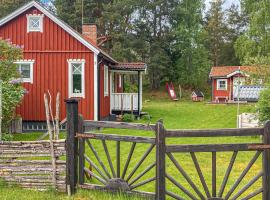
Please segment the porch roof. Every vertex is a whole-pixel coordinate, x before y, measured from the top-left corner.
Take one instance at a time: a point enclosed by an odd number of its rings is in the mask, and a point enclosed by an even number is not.
[[[117,70],[130,71],[146,71],[147,67],[148,66],[144,63],[119,63],[115,65],[111,65],[111,69]]]

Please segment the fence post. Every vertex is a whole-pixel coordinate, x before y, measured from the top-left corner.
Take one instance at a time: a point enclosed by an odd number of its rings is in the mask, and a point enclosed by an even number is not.
[[[79,143],[79,167],[78,165],[79,169],[78,171],[79,173],[79,183],[80,185],[84,184],[84,171],[85,161],[84,157],[85,149],[85,140],[84,138],[80,138],[78,139]],[[78,133],[84,133],[83,120],[83,119],[82,115],[79,115],[78,129]]]
[[[158,121],[156,124],[155,130],[156,132],[156,200],[165,200],[166,191],[164,190],[166,189],[165,182],[165,172],[166,174],[165,165],[166,150],[165,141],[165,130],[162,121]]]
[[[269,149],[265,149],[263,153],[263,189],[263,200],[269,200],[270,198],[270,151]],[[265,145],[269,145],[270,143],[270,121],[267,121],[265,124],[264,129],[263,142]]]
[[[77,165],[78,141],[76,137],[75,138],[77,131],[78,133],[78,101],[75,99],[69,99],[65,101],[66,103],[67,126],[66,150],[67,152],[66,160],[67,164],[66,169],[67,167],[66,175],[66,179],[67,191],[70,196],[76,192],[77,176]]]

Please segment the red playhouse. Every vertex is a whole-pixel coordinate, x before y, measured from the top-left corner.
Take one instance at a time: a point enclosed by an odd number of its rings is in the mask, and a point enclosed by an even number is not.
[[[23,84],[28,92],[25,96],[22,103],[17,109],[17,114],[21,115],[25,123],[40,123],[46,120],[43,98],[44,93],[49,90],[52,96],[56,96],[57,92],[61,92],[61,120],[66,118],[64,99],[73,98],[79,99],[79,112],[82,113],[86,120],[94,120],[109,119],[111,114],[119,112],[119,110],[127,112],[133,110],[140,114],[142,107],[142,76],[145,72],[147,67],[145,63],[119,63],[102,50],[98,45],[97,29],[96,25],[82,25],[82,33],[77,32],[45,8],[39,3],[33,1],[26,4],[12,13],[0,20],[0,38],[7,40],[11,43],[22,47],[23,51],[23,59],[16,62],[20,71],[21,71]],[[125,93],[124,82],[124,75],[136,74],[138,78],[138,92],[130,93]]]
[[[212,86],[212,102],[218,103],[221,102],[228,102],[237,101],[237,97],[238,99],[240,94],[242,100],[248,101],[250,100],[254,101],[258,100],[258,95],[260,91],[264,87],[260,86],[263,80],[254,80],[254,86],[251,80],[251,85],[247,85],[247,79],[252,73],[256,73],[255,67],[247,66],[216,66],[212,68],[209,77],[210,77]],[[255,97],[250,97],[253,95]]]
[[[202,91],[196,90],[192,92],[191,97],[191,98],[193,102],[197,102],[204,101],[204,95]]]

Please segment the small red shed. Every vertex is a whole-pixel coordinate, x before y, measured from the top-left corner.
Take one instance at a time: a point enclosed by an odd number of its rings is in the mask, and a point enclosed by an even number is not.
[[[245,84],[247,77],[249,77],[251,73],[255,73],[256,72],[255,67],[249,66],[214,66],[212,68],[209,76],[211,80],[212,84],[212,102],[218,103],[220,102],[224,102],[233,101],[234,99],[234,95],[236,92],[237,87]]]
[[[43,98],[44,93],[49,90],[52,96],[56,96],[57,92],[61,92],[61,120],[66,118],[64,99],[73,98],[79,99],[79,112],[83,114],[84,118],[88,120],[94,120],[109,119],[109,117],[115,110],[120,109],[118,105],[122,104],[119,94],[124,98],[124,104],[127,111],[130,109],[131,95],[134,99],[135,105],[133,109],[140,113],[142,106],[142,76],[146,69],[146,64],[142,63],[119,63],[97,46],[97,29],[95,25],[83,25],[82,29],[82,33],[78,33],[35,0],[26,4],[12,13],[0,20],[0,38],[11,41],[11,43],[22,47],[23,51],[23,59],[16,61],[18,68],[22,74],[22,79],[24,86],[28,92],[25,96],[22,103],[17,109],[17,113],[22,116],[24,121],[33,122],[40,122],[45,121],[45,112]],[[133,94],[125,93],[123,86],[123,74],[131,74],[137,74],[138,78],[138,92]]]

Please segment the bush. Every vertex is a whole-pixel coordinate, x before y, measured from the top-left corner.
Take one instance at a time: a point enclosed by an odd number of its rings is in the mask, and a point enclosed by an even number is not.
[[[13,135],[9,134],[3,134],[2,136],[2,140],[5,141],[13,141]]]
[[[14,117],[16,107],[21,101],[25,92],[24,88],[21,85],[21,84],[14,82],[3,82],[2,85],[2,126],[3,132],[7,132],[10,122],[15,116]]]
[[[270,89],[268,86],[268,88],[264,90],[260,93],[260,97],[257,105],[259,113],[259,120],[262,124],[263,123],[268,120],[270,120]]]
[[[128,114],[124,114],[122,118],[122,121],[127,122],[133,122],[135,120],[134,115]]]
[[[15,113],[15,108],[20,102],[23,96],[25,90],[23,88],[20,81],[17,80],[20,78],[20,74],[18,72],[17,66],[15,63],[15,61],[22,59],[22,50],[19,46],[15,46],[8,42],[0,39],[0,79],[2,82],[2,112],[3,110],[2,117],[2,128],[3,132],[7,132],[8,127],[10,122],[13,118]]]

